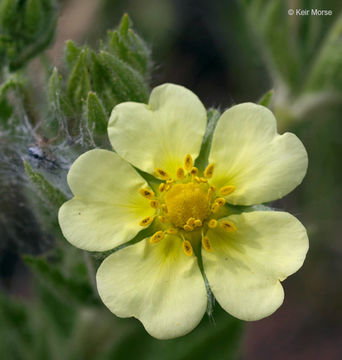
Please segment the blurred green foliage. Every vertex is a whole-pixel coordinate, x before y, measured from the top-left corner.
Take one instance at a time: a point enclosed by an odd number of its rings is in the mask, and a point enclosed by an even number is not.
[[[16,70],[20,68],[29,60],[47,48],[51,43],[54,37],[57,19],[58,18],[57,5],[56,0],[0,0],[0,67],[8,66],[12,70]]]

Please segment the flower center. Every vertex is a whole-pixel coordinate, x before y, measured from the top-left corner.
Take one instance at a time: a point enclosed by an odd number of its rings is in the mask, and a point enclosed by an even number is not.
[[[166,194],[165,201],[168,211],[168,215],[172,223],[177,227],[183,228],[192,217],[194,220],[199,220],[203,222],[210,214],[210,208],[207,193],[200,184],[187,183],[185,184],[175,184]]]
[[[183,250],[186,255],[192,256],[193,252],[192,246],[194,241],[196,242],[196,237],[201,238],[203,248],[208,251],[212,251],[212,247],[210,239],[207,235],[208,231],[218,226],[226,232],[232,232],[236,231],[235,225],[230,221],[223,218],[228,214],[224,208],[226,201],[225,197],[235,191],[235,185],[226,185],[217,190],[211,183],[211,179],[214,171],[214,164],[209,164],[203,172],[193,165],[193,160],[190,154],[185,155],[183,166],[178,168],[173,179],[165,170],[158,168],[155,169],[156,176],[163,181],[158,185],[157,195],[150,188],[143,188],[139,189],[139,193],[144,197],[150,201],[150,206],[156,210],[155,215],[146,217],[139,222],[139,225],[145,227],[150,225],[156,217],[159,223],[159,229],[150,239],[151,244],[155,244],[163,240],[165,236],[170,235],[177,237],[183,241]]]

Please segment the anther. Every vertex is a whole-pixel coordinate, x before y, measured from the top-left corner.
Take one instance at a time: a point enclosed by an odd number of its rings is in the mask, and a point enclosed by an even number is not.
[[[206,168],[204,172],[204,176],[207,178],[212,178],[214,170],[214,164],[209,164]]]
[[[220,192],[222,195],[226,196],[234,192],[235,190],[235,186],[230,185],[228,186],[224,186],[220,188]]]
[[[200,183],[201,181],[199,177],[197,176],[195,176],[194,179],[197,183]]]
[[[157,231],[150,239],[150,243],[153,244],[154,244],[164,239],[165,235],[163,231]]]
[[[167,222],[167,220],[165,216],[159,216],[158,219],[160,222],[165,223]]]
[[[173,235],[178,233],[178,230],[175,228],[170,228],[165,231],[169,234]]]
[[[214,203],[216,203],[221,207],[225,205],[226,201],[224,198],[216,198]]]
[[[227,220],[224,220],[220,222],[220,227],[227,232],[233,232],[237,230],[236,226],[231,222]]]
[[[186,224],[192,227],[193,227],[194,224],[196,219],[194,217],[190,217],[187,221]]]
[[[156,200],[151,200],[150,202],[150,206],[153,208],[157,209],[159,204],[160,203]]]
[[[153,199],[154,195],[154,192],[152,190],[145,188],[141,188],[143,189],[139,189],[139,193],[144,197],[148,199]]]
[[[196,176],[198,173],[198,168],[196,167],[192,167],[190,171],[191,175]]]
[[[215,201],[211,207],[212,214],[213,213],[217,213],[220,208],[220,205],[217,203]]]
[[[155,168],[155,172],[158,177],[164,180],[168,180],[170,178],[169,174],[165,171],[159,168]]]
[[[191,155],[189,154],[187,154],[184,159],[184,168],[188,171],[190,171],[192,169],[193,165],[193,160]]]
[[[185,175],[184,169],[182,168],[178,168],[176,172],[176,177],[179,179],[183,179]]]
[[[168,213],[168,209],[166,204],[162,204],[161,207],[162,210],[166,213]]]
[[[166,184],[165,187],[165,192],[169,191],[171,188],[171,184]]]
[[[202,246],[205,247],[203,248],[209,252],[213,250],[212,249],[211,243],[208,237],[207,236],[203,236],[201,242],[202,242]]]
[[[152,217],[146,217],[140,221],[139,224],[141,226],[147,226],[151,224],[152,223],[154,218]]]
[[[184,253],[188,256],[191,256],[193,254],[193,250],[191,244],[188,240],[184,240],[186,241],[183,241],[183,249]]]
[[[161,183],[159,186],[159,192],[163,192],[165,190],[166,184],[165,183]]]
[[[200,177],[200,181],[203,183],[207,183],[209,181],[204,177]]]
[[[202,221],[200,219],[196,219],[194,222],[194,226],[197,227],[201,227],[202,225]]]
[[[193,229],[193,227],[187,224],[186,223],[183,227],[184,230],[187,231],[192,231]]]
[[[217,227],[218,223],[216,219],[210,219],[208,223],[208,227],[212,229],[216,227]]]
[[[208,196],[207,194],[208,200],[210,200],[213,193],[215,192],[216,188],[214,186],[210,186],[208,190]]]
[[[173,179],[168,179],[166,182],[167,186],[168,185],[172,184],[175,180]]]

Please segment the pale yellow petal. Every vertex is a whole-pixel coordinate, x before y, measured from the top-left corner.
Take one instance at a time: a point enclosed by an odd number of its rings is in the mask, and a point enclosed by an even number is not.
[[[215,131],[213,139],[209,162],[214,163],[215,167],[212,184],[219,188],[226,186],[235,186],[235,191],[226,197],[229,203],[241,205],[251,205],[266,202],[280,198],[284,196],[300,184],[306,172],[308,160],[306,151],[300,140],[293,133],[286,133],[282,135],[277,134],[275,118],[271,111],[262,106],[251,103],[245,103],[234,106],[222,114]]]
[[[144,217],[151,216],[156,212],[149,205],[149,201],[139,194],[139,189],[148,186],[143,179],[130,165],[113,152],[105,150],[96,149],[87,152],[79,157],[73,164],[68,175],[68,183],[75,197],[63,204],[59,211],[59,224],[66,239],[75,246],[90,251],[102,251],[109,250],[132,239],[142,228],[139,223]]]
[[[192,330],[200,321],[206,311],[207,299],[205,285],[195,255],[188,256],[184,253],[181,240],[176,237],[168,235],[157,244],[151,244],[148,239],[120,250],[106,258],[98,270],[97,275],[97,286],[101,299],[110,310],[119,317],[134,317],[140,320],[151,335],[159,339],[169,339],[184,335]]]
[[[304,227],[296,218],[286,212],[269,212],[261,211],[232,215],[226,218],[236,226],[237,231],[228,233],[219,227],[209,230],[207,234],[212,246],[212,252],[202,250],[203,266],[210,286],[217,300],[224,309],[235,317],[244,320],[258,320],[271,314],[282,304],[284,295],[280,282],[299,269],[302,265],[308,249],[308,238]]]
[[[190,154],[195,159],[198,155],[206,128],[206,110],[196,95],[189,90],[181,86],[172,84],[164,84],[153,89],[148,105],[134,102],[121,103],[114,108],[109,121],[108,132],[111,143],[118,154],[135,166],[153,175],[155,168],[160,168],[175,177],[177,168],[183,165],[185,155]]]

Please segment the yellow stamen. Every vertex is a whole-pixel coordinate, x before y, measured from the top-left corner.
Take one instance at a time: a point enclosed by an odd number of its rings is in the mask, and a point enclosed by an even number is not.
[[[169,191],[171,188],[171,184],[166,184],[165,188],[165,192]]]
[[[201,227],[202,225],[202,221],[199,219],[195,220],[194,223],[195,227]]]
[[[208,223],[208,227],[210,228],[214,228],[217,227],[218,223],[216,219],[211,219]]]
[[[217,198],[216,200],[215,198],[215,203],[216,203],[221,207],[225,205],[226,201],[224,198]]]
[[[191,244],[188,240],[185,240],[183,243],[183,249],[184,253],[188,256],[191,256],[193,254],[193,250]]]
[[[213,213],[217,213],[220,208],[220,205],[218,203],[214,203],[211,207],[212,214]]]
[[[201,182],[206,183],[209,181],[204,177],[201,177],[200,180]]]
[[[139,193],[144,197],[148,199],[153,199],[154,195],[155,195],[153,191],[149,189],[145,188],[141,188],[143,189],[139,189]]]
[[[194,178],[197,183],[200,183],[201,181],[199,177],[197,176],[194,177]]]
[[[169,228],[167,231],[167,233],[173,235],[173,234],[177,234],[178,232],[179,231],[175,228]]]
[[[228,186],[224,186],[220,188],[220,192],[222,195],[226,196],[234,192],[235,190],[235,186],[230,185]]]
[[[164,239],[165,235],[163,231],[157,231],[150,239],[150,243],[153,244],[154,244]]]
[[[186,224],[192,227],[193,226],[196,219],[194,217],[190,217],[187,221]]]
[[[166,205],[167,204],[163,204],[162,203],[161,208],[165,213],[168,213],[168,209]]]
[[[160,222],[165,223],[167,222],[167,220],[165,216],[159,216],[158,219]]]
[[[168,185],[173,183],[175,180],[173,179],[169,179],[166,181],[166,185],[167,183]]]
[[[183,179],[185,175],[184,169],[182,168],[178,168],[176,172],[176,177],[179,179]]]
[[[205,237],[202,237],[202,245],[206,251],[207,250],[208,252],[212,251],[212,248],[211,243],[208,237],[207,236],[203,236]]]
[[[224,220],[220,222],[220,227],[227,232],[233,232],[237,230],[236,226],[230,221],[226,220]]]
[[[154,218],[152,217],[146,217],[140,221],[139,224],[141,226],[147,226],[151,224],[152,223]]]
[[[209,164],[206,168],[204,172],[204,176],[207,178],[212,178],[214,170],[214,164]]]
[[[185,224],[183,228],[185,231],[192,231],[193,229],[193,227],[187,224]]]
[[[150,202],[150,206],[153,208],[157,209],[159,204],[160,203],[156,200],[151,200]]]
[[[208,190],[207,196],[208,198],[208,200],[210,200],[213,193],[215,192],[216,188],[214,186],[210,186]]]
[[[191,155],[189,154],[187,154],[184,159],[184,168],[188,171],[190,171],[192,169],[193,165],[193,160]]]
[[[169,174],[165,171],[159,168],[155,168],[155,172],[158,177],[164,180],[168,180],[170,178]]]
[[[159,186],[159,192],[163,192],[165,190],[166,184],[165,183],[161,183]]]
[[[196,176],[198,173],[198,168],[196,167],[192,167],[192,169],[190,171],[191,175]]]

